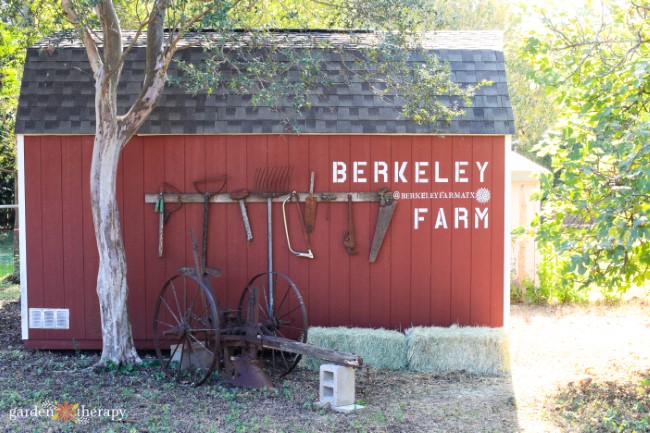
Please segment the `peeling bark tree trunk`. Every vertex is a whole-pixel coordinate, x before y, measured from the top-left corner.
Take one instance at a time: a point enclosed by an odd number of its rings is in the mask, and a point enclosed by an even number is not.
[[[107,133],[96,135],[92,158],[90,184],[91,204],[99,257],[99,265],[97,281],[97,291],[100,306],[103,347],[100,364],[105,364],[110,361],[120,365],[139,363],[140,359],[135,350],[127,308],[128,291],[126,259],[116,194],[116,179],[122,144],[115,137]]]
[[[120,117],[117,112],[117,89],[124,60],[133,44],[125,50],[122,44],[122,34],[118,16],[111,0],[96,0],[93,7],[102,26],[101,50],[89,29],[78,15],[72,0],[62,0],[62,6],[65,17],[77,30],[84,44],[95,79],[95,96],[96,130],[93,149],[90,177],[91,205],[99,257],[99,265],[96,290],[99,298],[103,347],[98,367],[113,362],[119,365],[140,363],[133,340],[127,305],[128,293],[126,257],[122,235],[116,192],[118,166],[122,149],[150,114],[163,91],[168,66],[175,51],[175,42],[166,52],[163,46],[164,38],[164,18],[168,0],[154,0],[148,19],[143,21],[148,30],[147,34],[145,77],[140,94],[127,113]]]

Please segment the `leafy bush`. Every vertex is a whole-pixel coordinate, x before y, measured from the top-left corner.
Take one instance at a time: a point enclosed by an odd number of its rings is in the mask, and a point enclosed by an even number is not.
[[[538,285],[529,280],[524,280],[520,286],[513,284],[511,288],[511,302],[515,303],[524,302],[534,304],[565,303],[585,303],[588,299],[588,291],[583,289],[580,285],[573,280],[567,270],[570,264],[568,259],[555,251],[552,244],[543,243],[539,245],[541,258],[537,268]]]
[[[650,119],[648,113],[650,82],[649,41],[645,35],[650,12],[647,2],[641,8],[633,2],[606,0],[593,5],[588,2],[571,14],[560,13],[544,17],[545,28],[535,29],[527,39],[522,57],[527,58],[535,73],[530,76],[537,85],[554,91],[559,120],[536,147],[539,157],[550,157],[553,174],[541,177],[542,221],[537,230],[538,241],[551,243],[560,257],[561,277],[567,287],[589,290],[592,286],[602,287],[606,298],[617,298],[634,286],[644,286],[650,277]]]

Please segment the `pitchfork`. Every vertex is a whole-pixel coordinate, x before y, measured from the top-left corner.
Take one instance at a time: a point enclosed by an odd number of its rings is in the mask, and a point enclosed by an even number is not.
[[[278,166],[274,167],[259,168],[255,171],[254,180],[254,187],[255,191],[250,194],[267,199],[267,237],[268,259],[269,287],[269,314],[273,315],[273,301],[274,297],[273,282],[273,253],[272,246],[273,242],[272,231],[272,199],[288,194],[291,192],[289,187],[292,170],[292,166]]]

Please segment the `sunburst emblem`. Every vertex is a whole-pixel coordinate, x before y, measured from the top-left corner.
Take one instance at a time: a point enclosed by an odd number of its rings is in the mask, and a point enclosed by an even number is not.
[[[491,194],[488,188],[481,188],[479,189],[478,189],[475,195],[475,197],[478,202],[483,204],[489,202],[491,198]]]
[[[66,401],[62,404],[55,401],[54,416],[51,418],[56,421],[61,421],[65,422],[70,421],[77,422],[76,418],[77,414],[76,412],[80,404],[71,404]]]

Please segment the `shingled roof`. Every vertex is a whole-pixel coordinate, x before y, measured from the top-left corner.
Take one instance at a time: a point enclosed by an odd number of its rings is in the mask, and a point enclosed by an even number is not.
[[[492,86],[484,86],[477,91],[471,106],[465,108],[466,114],[453,118],[449,124],[420,124],[404,119],[399,113],[399,97],[392,102],[377,95],[367,83],[360,82],[342,83],[324,88],[323,93],[293,124],[302,133],[349,134],[488,134],[505,135],[514,133],[514,123],[507,85],[501,33],[481,31],[446,32],[429,33],[425,47],[450,64],[453,81],[465,85],[473,85],[485,79],[493,82]],[[94,82],[85,51],[78,41],[63,42],[52,55],[42,48],[50,42],[44,41],[28,49],[27,53],[15,130],[17,134],[93,134],[95,130],[94,114]],[[155,110],[139,130],[139,134],[227,134],[250,133],[285,133],[284,117],[268,107],[252,107],[250,95],[201,93],[193,95],[176,85],[168,85]],[[144,48],[140,42],[128,56],[121,75],[118,109],[123,113],[139,93],[144,73]],[[201,47],[190,47],[177,54],[185,61],[198,62],[205,55]],[[338,44],[344,43],[347,35],[335,32],[310,32],[309,37],[317,37]],[[326,57],[328,70],[342,70],[341,57]],[[292,42],[300,45],[300,34],[294,34]],[[176,67],[171,65],[170,76],[177,74]],[[449,102],[449,97],[443,96],[442,101]]]

